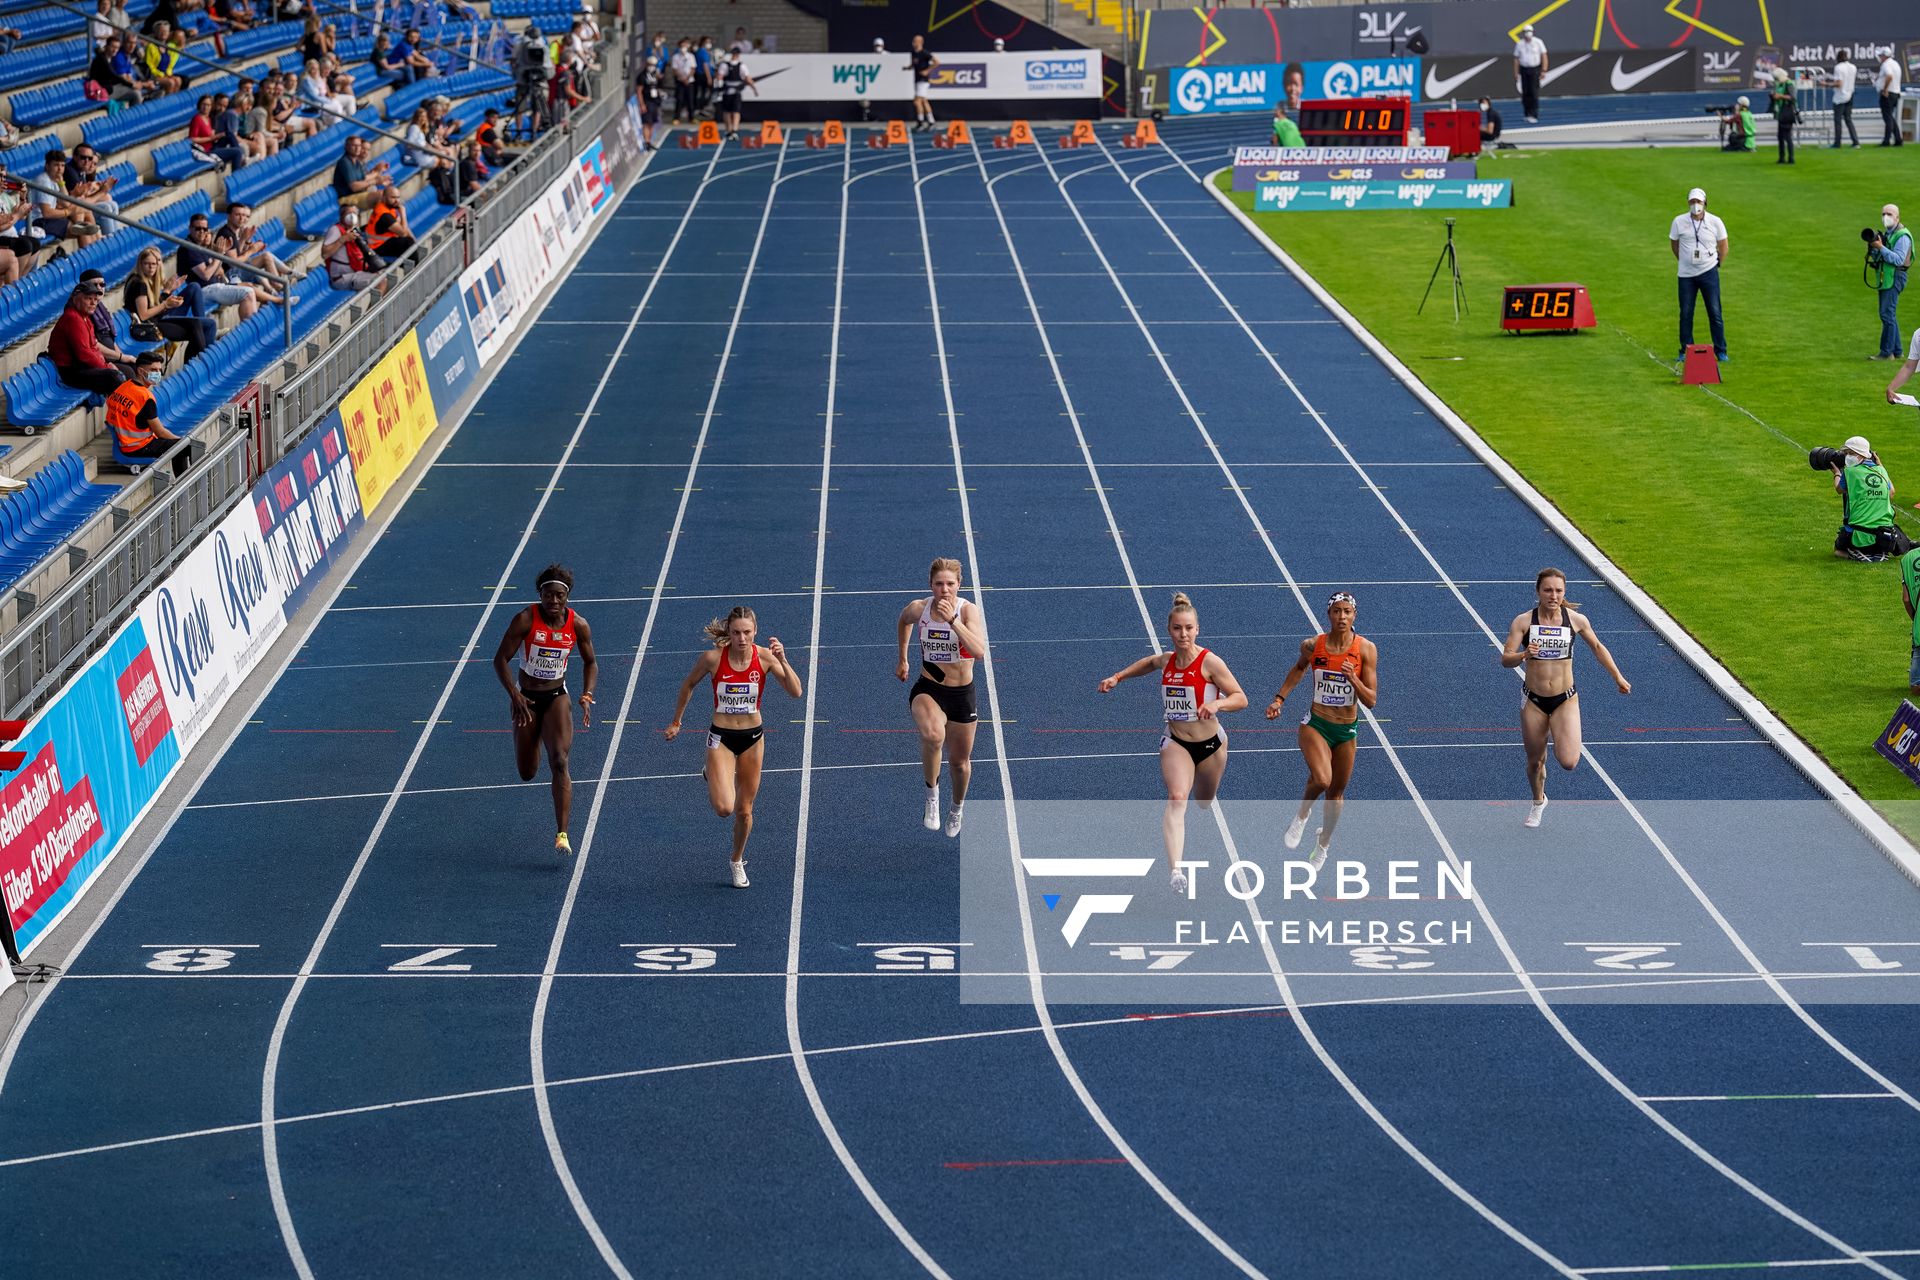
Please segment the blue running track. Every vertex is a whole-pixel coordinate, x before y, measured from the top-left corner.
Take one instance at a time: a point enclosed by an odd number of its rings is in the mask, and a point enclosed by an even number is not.
[[[261,703],[17,1037],[0,1080],[0,1273],[18,1277],[1289,1276],[1450,1279],[1814,1268],[1813,1275],[1920,1277],[1920,893],[1197,185],[1247,123],[1206,122],[1155,148],[985,149],[662,151],[634,187]],[[1149,682],[1098,695],[1096,680],[1161,643],[1167,597],[1185,589],[1256,706],[1236,716],[1222,804],[1188,816],[1189,857],[1240,855],[1280,877],[1277,827],[1303,781],[1292,721],[1258,716],[1332,589],[1350,589],[1381,656],[1380,723],[1366,727],[1336,858],[1474,862],[1469,936],[1431,946],[1215,945],[1184,964],[1216,976],[1143,988],[1129,945],[1170,943],[1176,903],[1154,877],[1129,916],[1098,919],[1060,971],[1060,919],[1010,859],[1046,847],[1059,801],[1158,858],[1157,711]],[[541,565],[570,563],[604,663],[595,725],[576,739],[574,860],[554,858],[546,782],[517,783],[491,650]],[[993,634],[966,834],[923,831],[914,735],[894,668],[893,621],[937,554],[963,558]],[[707,619],[745,600],[802,669],[805,698],[767,697],[767,768],[744,892],[726,885],[727,827],[706,806],[699,734],[660,735]],[[1526,831],[1515,681],[1491,650],[1555,562],[1635,686],[1624,698],[1580,655],[1588,759],[1553,778],[1545,824]],[[1437,912],[1442,903],[1372,901],[1369,915]],[[1014,938],[1011,967],[983,960],[994,937]]]

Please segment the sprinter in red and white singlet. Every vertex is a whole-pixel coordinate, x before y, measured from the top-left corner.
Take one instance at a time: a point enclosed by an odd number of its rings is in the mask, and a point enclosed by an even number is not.
[[[590,727],[597,668],[590,629],[585,619],[568,606],[573,584],[572,572],[556,563],[541,571],[537,585],[539,603],[516,613],[494,656],[494,671],[510,696],[516,763],[522,781],[536,777],[541,746],[547,753],[557,831],[554,848],[563,855],[572,853],[568,833],[571,799],[571,781],[568,762],[573,735],[572,708],[566,683],[570,659],[576,651],[582,660],[582,727]],[[520,667],[517,681],[509,666],[517,655]]]

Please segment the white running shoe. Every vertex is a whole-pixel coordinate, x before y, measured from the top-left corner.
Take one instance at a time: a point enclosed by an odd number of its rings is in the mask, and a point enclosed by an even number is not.
[[[944,834],[950,838],[958,837],[962,828],[963,818],[962,806],[956,805],[949,808],[944,827]]]
[[[1283,836],[1283,843],[1287,849],[1297,849],[1303,836],[1307,820],[1306,818],[1296,818],[1290,823]]]
[[[1320,868],[1326,860],[1330,851],[1327,845],[1318,843],[1318,836],[1315,849],[1307,860],[1309,866],[1316,869]]]
[[[941,821],[939,809],[939,793],[937,787],[929,787],[927,793],[923,821],[923,826],[929,830],[938,830],[941,826]]]
[[[1536,828],[1540,826],[1544,811],[1549,801],[1544,798],[1540,802],[1530,805],[1526,816],[1523,821],[1523,826],[1529,828]]]
[[[1176,869],[1171,872],[1171,888],[1176,896],[1184,897],[1187,893],[1188,884],[1186,876],[1183,871]]]
[[[749,880],[746,873],[744,859],[730,861],[732,886],[738,888],[744,888],[749,887]]]

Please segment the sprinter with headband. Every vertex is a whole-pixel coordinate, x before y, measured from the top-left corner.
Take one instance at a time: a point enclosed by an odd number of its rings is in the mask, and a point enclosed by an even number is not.
[[[553,848],[562,855],[572,854],[568,832],[571,802],[571,781],[568,762],[573,735],[572,709],[566,682],[570,657],[577,650],[583,662],[581,702],[584,727],[590,727],[597,666],[588,622],[568,606],[574,579],[568,568],[554,563],[541,572],[537,584],[539,602],[516,613],[494,656],[494,669],[510,697],[516,762],[521,780],[532,781],[537,775],[540,746],[546,747],[557,830]],[[508,666],[518,652],[520,669],[516,682]]]
[[[1287,849],[1298,848],[1315,801],[1324,795],[1325,803],[1315,849],[1308,862],[1316,868],[1325,862],[1357,756],[1357,724],[1360,707],[1374,708],[1378,694],[1377,649],[1371,641],[1357,635],[1353,628],[1357,607],[1354,595],[1339,590],[1327,600],[1328,631],[1301,642],[1299,656],[1265,713],[1269,721],[1277,718],[1289,693],[1311,670],[1313,677],[1312,702],[1298,730],[1298,741],[1308,768],[1308,781],[1297,813],[1282,839]]]

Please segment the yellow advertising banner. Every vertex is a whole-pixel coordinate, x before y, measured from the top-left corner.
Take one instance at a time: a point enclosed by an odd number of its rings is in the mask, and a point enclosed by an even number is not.
[[[364,513],[371,515],[437,426],[437,417],[427,384],[416,332],[412,330],[341,400],[340,411],[353,460]]]

